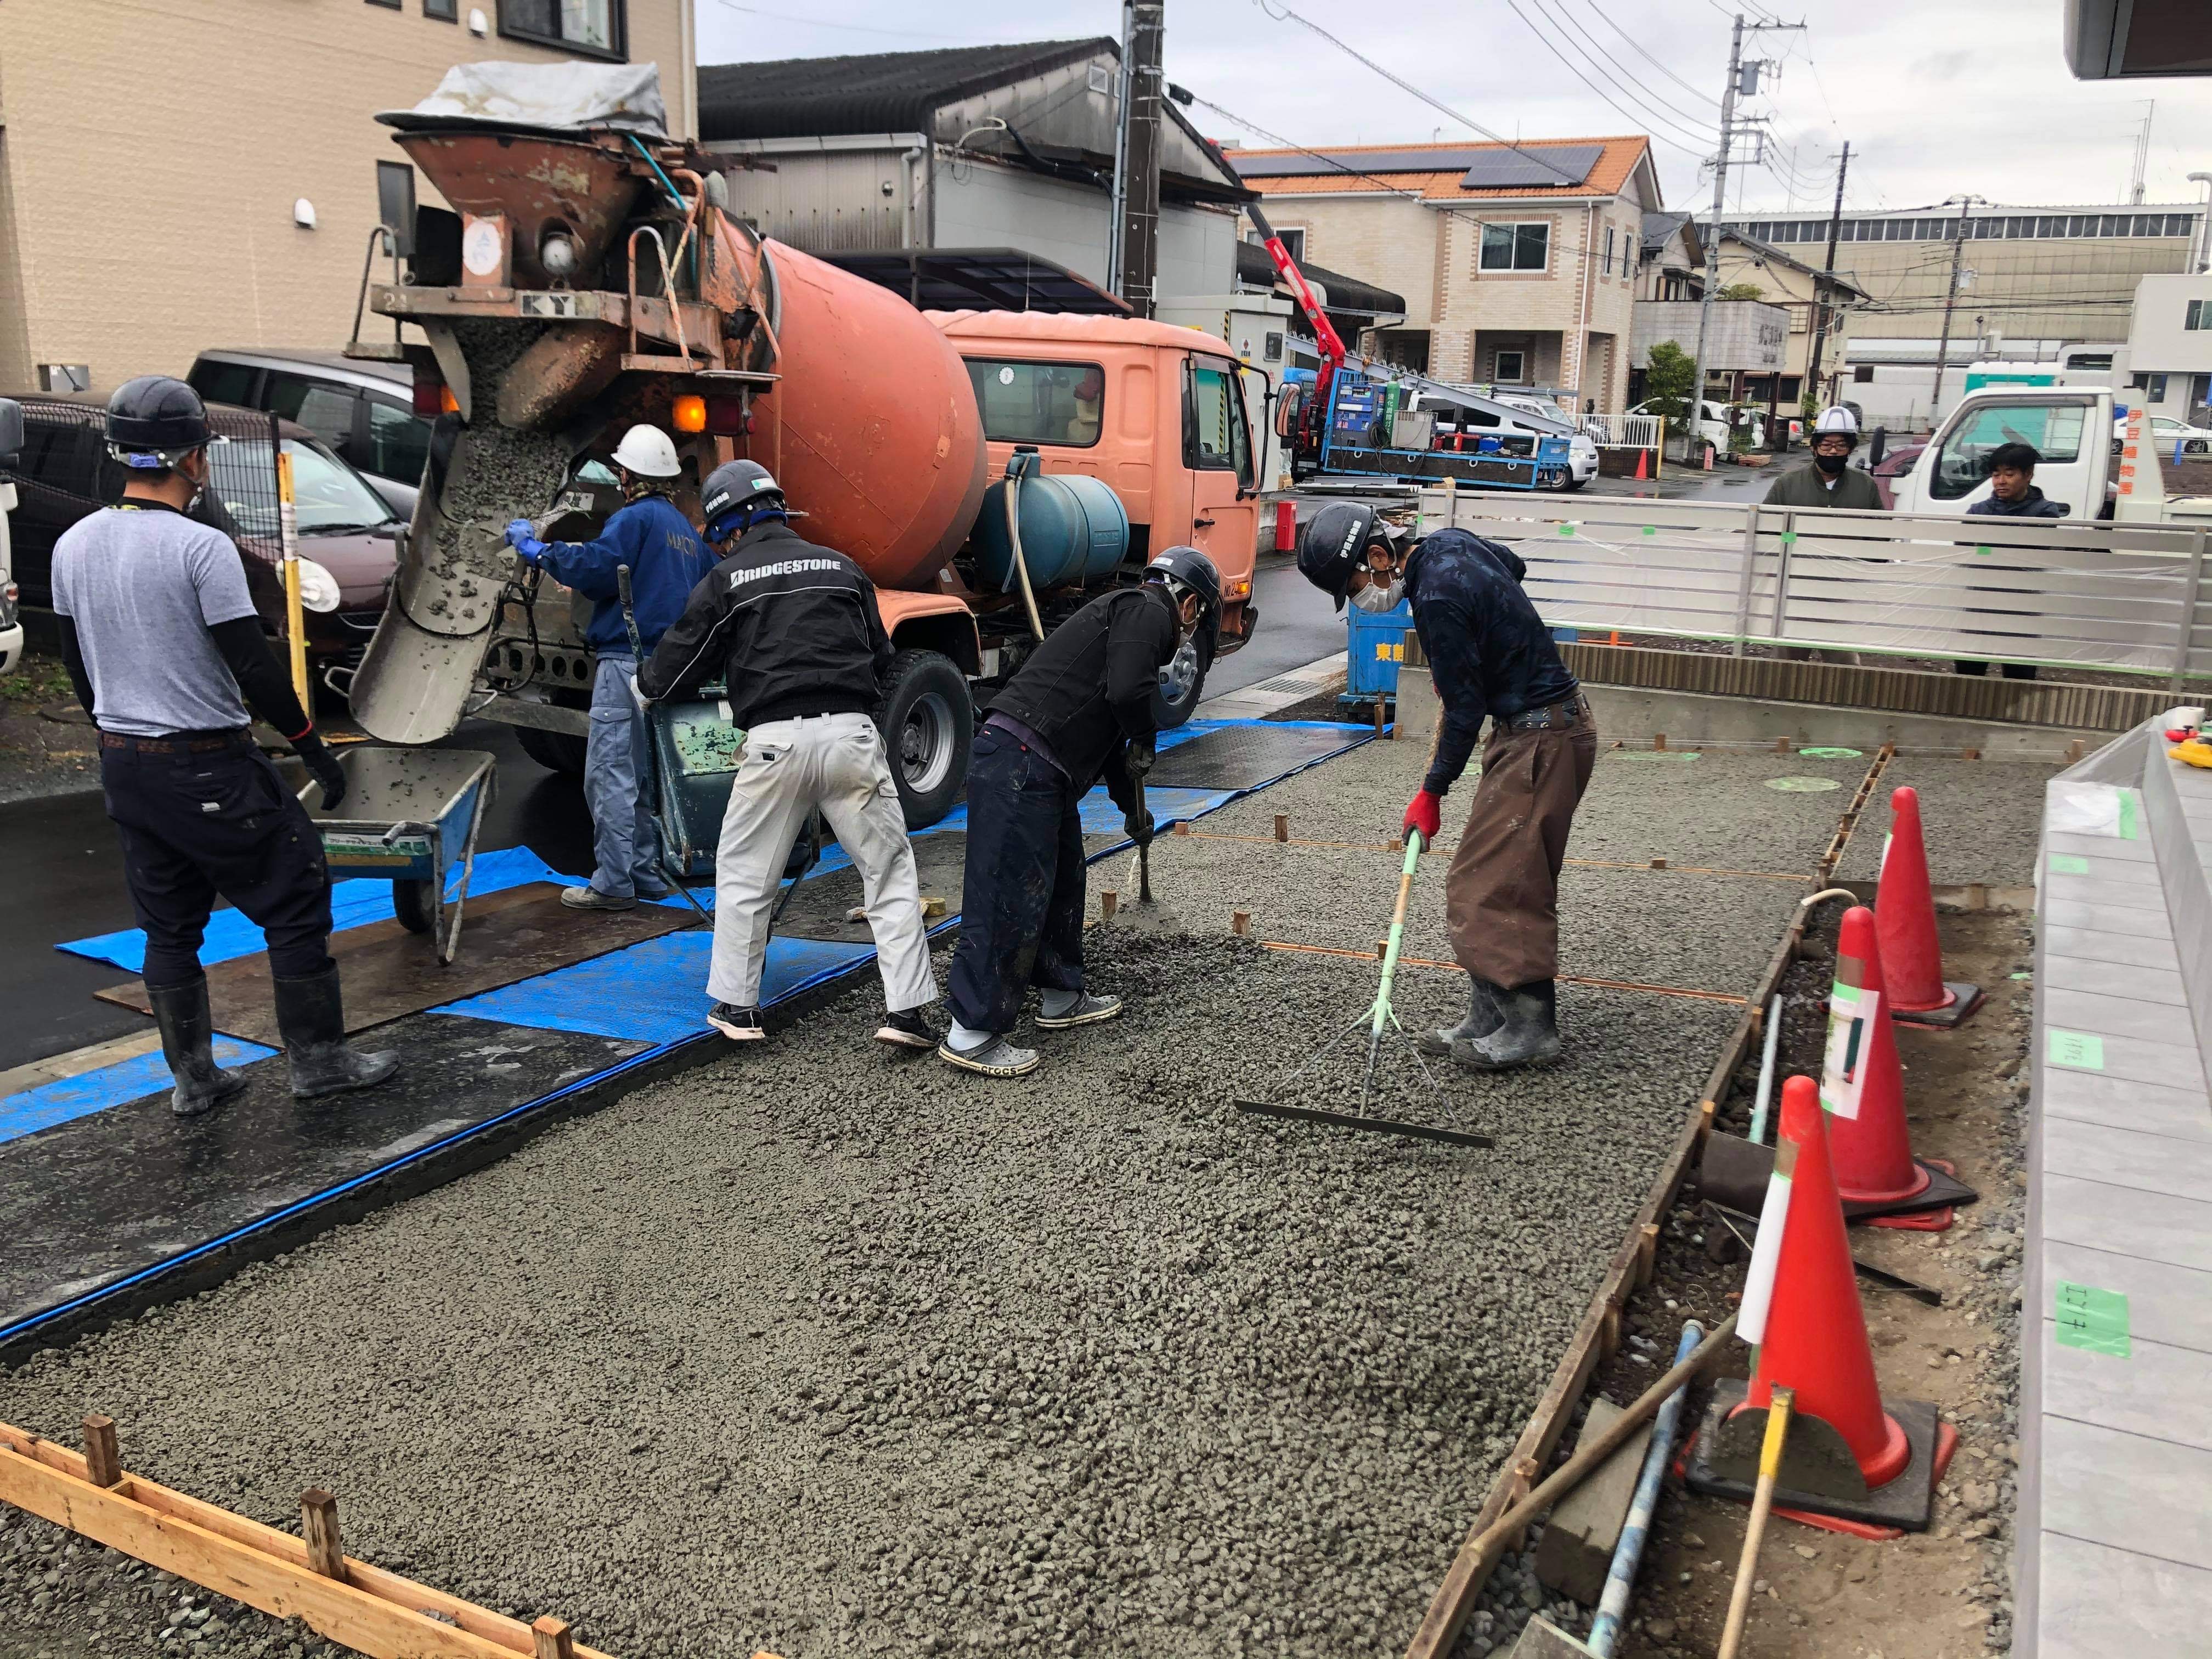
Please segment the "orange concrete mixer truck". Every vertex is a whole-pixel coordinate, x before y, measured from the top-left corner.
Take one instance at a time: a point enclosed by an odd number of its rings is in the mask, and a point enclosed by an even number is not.
[[[363,281],[368,308],[395,323],[391,343],[354,342],[349,353],[411,362],[416,411],[435,418],[429,458],[384,617],[346,690],[362,727],[391,744],[431,743],[471,716],[507,720],[543,763],[580,768],[591,667],[571,595],[527,578],[502,539],[509,519],[531,517],[548,539],[587,540],[621,501],[604,459],[631,423],[649,421],[676,436],[689,489],[726,458],[756,458],[781,481],[810,539],[845,551],[872,578],[898,655],[878,712],[911,826],[942,817],[964,781],[977,690],[1006,676],[1052,628],[1108,586],[1134,581],[1152,549],[1189,542],[1212,555],[1224,579],[1224,652],[1249,639],[1258,513],[1246,369],[1222,340],[1129,318],[996,313],[921,313],[896,294],[756,234],[725,210],[724,181],[703,153],[666,139],[653,67],[477,64],[459,67],[416,109],[379,116],[451,209],[416,204],[412,167],[380,163],[380,216],[391,233],[392,282]],[[1211,664],[1195,644],[1161,677],[1163,721],[1187,719]]]

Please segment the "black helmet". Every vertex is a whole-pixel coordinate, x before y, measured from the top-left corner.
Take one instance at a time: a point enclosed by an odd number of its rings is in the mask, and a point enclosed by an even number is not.
[[[1196,594],[1202,604],[1199,625],[1206,631],[1209,648],[1217,642],[1222,616],[1222,586],[1218,569],[1208,556],[1191,545],[1176,545],[1160,551],[1146,566],[1145,579],[1148,581],[1159,578]]]
[[[112,394],[106,406],[105,435],[111,451],[128,465],[146,469],[167,467],[178,457],[211,441],[205,407],[198,393],[183,381],[168,376],[148,375],[129,380]]]
[[[765,466],[748,459],[738,459],[719,466],[709,475],[702,495],[701,506],[709,541],[720,541],[732,526],[728,521],[767,504],[781,510],[787,505],[782,489]]]
[[[1298,537],[1297,567],[1310,583],[1334,597],[1336,610],[1343,610],[1352,574],[1363,565],[1368,544],[1381,536],[1374,508],[1355,502],[1332,502],[1322,507],[1308,522]]]

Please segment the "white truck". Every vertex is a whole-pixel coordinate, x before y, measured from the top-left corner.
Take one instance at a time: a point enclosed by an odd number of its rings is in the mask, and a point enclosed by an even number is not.
[[[2198,493],[2208,485],[2179,477],[2157,453],[2140,410],[2130,412],[2118,447],[2110,441],[2115,418],[2113,392],[2100,386],[1981,386],[1960,398],[1895,488],[1894,510],[1900,514],[1961,515],[1990,495],[1990,457],[2002,443],[2026,442],[2040,453],[2033,481],[2047,498],[2064,505],[2069,520],[2093,520],[2108,516],[2124,523],[2212,522],[2212,495]]]
[[[13,578],[8,516],[17,505],[13,473],[25,440],[21,406],[10,399],[0,398],[0,675],[14,672],[24,656],[26,636],[20,620],[18,587]]]

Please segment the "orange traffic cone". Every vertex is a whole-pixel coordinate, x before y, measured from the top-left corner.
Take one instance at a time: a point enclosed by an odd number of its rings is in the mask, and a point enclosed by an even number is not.
[[[1856,906],[1841,919],[1831,1008],[1831,1038],[1826,1104],[1832,1115],[1827,1130],[1836,1185],[1854,1220],[1880,1218],[1882,1224],[1937,1231],[1951,1225],[1950,1206],[1977,1197],[1946,1169],[1914,1158],[1905,1117],[1901,1070],[1886,1005],[1887,1000],[1875,913]],[[1899,1212],[1922,1212],[1905,1219]]]
[[[1648,452],[1639,447],[1637,453],[1637,462],[1634,479],[1638,481],[1645,481],[1648,477]]]
[[[1983,994],[1975,984],[1944,981],[1917,790],[1902,786],[1892,793],[1893,829],[1884,849],[1876,904],[1876,919],[1883,972],[1890,991],[1890,1010],[1894,1017],[1912,1023],[1949,1028],[1960,1023],[1978,1005]]]
[[[1748,1386],[1721,1382],[1684,1471],[1692,1489],[1729,1497],[1750,1497],[1765,1411],[1778,1385],[1796,1391],[1790,1440],[1774,1499],[1778,1512],[1810,1522],[1878,1536],[1927,1528],[1934,1486],[1950,1449],[1933,1405],[1902,1400],[1885,1403],[1879,1389],[1830,1155],[1828,1116],[1812,1079],[1797,1076],[1784,1082],[1774,1173],[1743,1299],[1738,1334],[1758,1345]]]

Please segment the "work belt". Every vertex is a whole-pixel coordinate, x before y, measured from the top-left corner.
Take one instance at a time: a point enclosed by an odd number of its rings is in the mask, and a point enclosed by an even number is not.
[[[242,728],[232,731],[179,733],[158,738],[100,731],[100,740],[102,747],[155,754],[202,753],[252,748],[249,730]]]
[[[1571,729],[1589,713],[1587,702],[1578,694],[1560,702],[1500,719],[1499,722],[1509,733],[1548,729]]]

